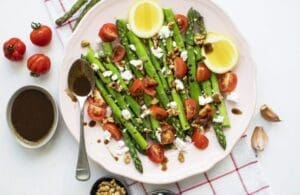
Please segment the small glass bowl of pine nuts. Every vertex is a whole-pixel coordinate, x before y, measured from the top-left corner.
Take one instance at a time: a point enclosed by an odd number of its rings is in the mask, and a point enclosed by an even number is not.
[[[106,176],[98,179],[94,184],[91,190],[90,195],[127,195],[131,194],[129,192],[128,186],[125,181],[118,177],[114,176]]]

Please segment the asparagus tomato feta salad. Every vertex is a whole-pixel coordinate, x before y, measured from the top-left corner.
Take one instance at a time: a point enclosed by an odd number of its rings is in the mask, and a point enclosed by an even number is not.
[[[88,114],[92,120],[99,122],[105,132],[106,138],[111,137],[126,146],[126,151],[130,154],[136,168],[139,172],[143,173],[143,166],[138,154],[146,154],[153,163],[163,163],[166,158],[164,151],[170,149],[184,150],[186,142],[192,142],[199,150],[204,150],[209,145],[209,140],[205,135],[207,131],[214,130],[221,148],[226,149],[226,138],[223,131],[231,125],[228,117],[225,102],[225,95],[230,93],[231,101],[236,101],[236,94],[232,94],[237,84],[237,75],[232,71],[238,60],[238,52],[236,47],[230,39],[219,33],[213,33],[207,32],[203,18],[197,10],[190,8],[186,14],[176,14],[170,9],[159,7],[156,2],[148,0],[141,0],[134,4],[130,11],[128,20],[118,19],[113,23],[100,24],[99,36],[102,40],[100,49],[95,49],[86,44],[87,52],[81,56],[87,61],[95,71],[96,83],[96,89],[88,101]]]

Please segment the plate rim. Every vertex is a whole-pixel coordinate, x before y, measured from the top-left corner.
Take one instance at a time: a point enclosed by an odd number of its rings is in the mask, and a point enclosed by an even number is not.
[[[246,40],[243,35],[237,27],[235,23],[227,13],[227,12],[220,7],[214,2],[211,0],[205,0],[208,5],[213,7],[217,12],[222,14],[228,18],[228,24],[239,36],[239,40],[243,43],[244,47],[243,48],[246,52],[250,63],[253,68],[254,77],[253,82],[251,86],[253,87],[255,93],[252,101],[253,107],[250,116],[249,121],[245,124],[246,128],[241,132],[241,137],[243,136],[249,127],[252,120],[253,120],[257,103],[257,67],[255,62],[252,56],[251,48]],[[218,163],[224,159],[230,154],[241,138],[239,138],[233,143],[231,148],[226,148],[223,155],[222,155],[213,162],[208,165],[203,166],[202,170],[192,172],[194,173],[186,172],[189,173],[175,178],[170,178],[166,181],[167,180],[157,182],[156,180],[150,179],[146,180],[142,179],[144,177],[134,178],[129,175],[125,175],[107,167],[99,162],[95,159],[87,152],[89,159],[99,165],[107,171],[120,176],[140,182],[150,184],[155,184],[159,185],[164,184],[168,184],[180,181],[205,172],[209,170],[214,167]],[[66,45],[64,48],[64,56],[62,62],[66,61],[66,57],[65,53],[71,46],[70,40],[77,36],[78,32],[81,28],[86,22],[85,22],[93,12],[101,6],[108,6],[109,0],[103,0],[98,3],[90,9],[90,10],[83,18],[77,27],[68,40]],[[62,93],[59,89],[59,110],[61,114],[63,120],[67,127],[69,132],[75,139],[78,143],[79,139],[75,135],[69,128],[62,113],[62,108],[61,99]],[[59,70],[59,86],[62,81],[62,76],[61,70],[63,67],[62,65]],[[195,1],[201,1],[197,0]]]

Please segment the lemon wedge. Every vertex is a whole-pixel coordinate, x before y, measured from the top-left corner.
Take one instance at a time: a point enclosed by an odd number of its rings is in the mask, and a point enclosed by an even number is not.
[[[132,6],[129,12],[129,25],[131,29],[138,37],[145,38],[149,38],[155,35],[161,28],[163,24],[164,17],[162,8],[154,1],[152,0],[139,0]]]
[[[210,32],[209,34],[208,32],[205,42],[205,44],[202,50],[202,53],[205,58],[204,62],[211,71],[215,73],[221,74],[227,72],[231,70],[237,65],[239,57],[238,51],[234,43],[227,37],[223,35],[218,33]]]

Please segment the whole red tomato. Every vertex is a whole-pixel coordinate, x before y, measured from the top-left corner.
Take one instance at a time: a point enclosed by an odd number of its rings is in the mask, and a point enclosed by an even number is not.
[[[27,63],[27,67],[31,72],[33,76],[39,76],[39,75],[47,73],[49,71],[51,64],[50,58],[43,54],[35,54],[28,58]]]
[[[30,34],[30,39],[32,42],[34,44],[38,46],[45,46],[49,44],[52,38],[52,32],[50,28],[48,26],[40,24],[41,23],[36,23],[32,22],[31,26],[33,30],[32,31]]]
[[[18,61],[23,59],[24,54],[26,50],[26,47],[24,43],[18,38],[14,38],[16,37],[10,39],[4,43],[3,48],[4,54],[7,59],[14,61]]]

